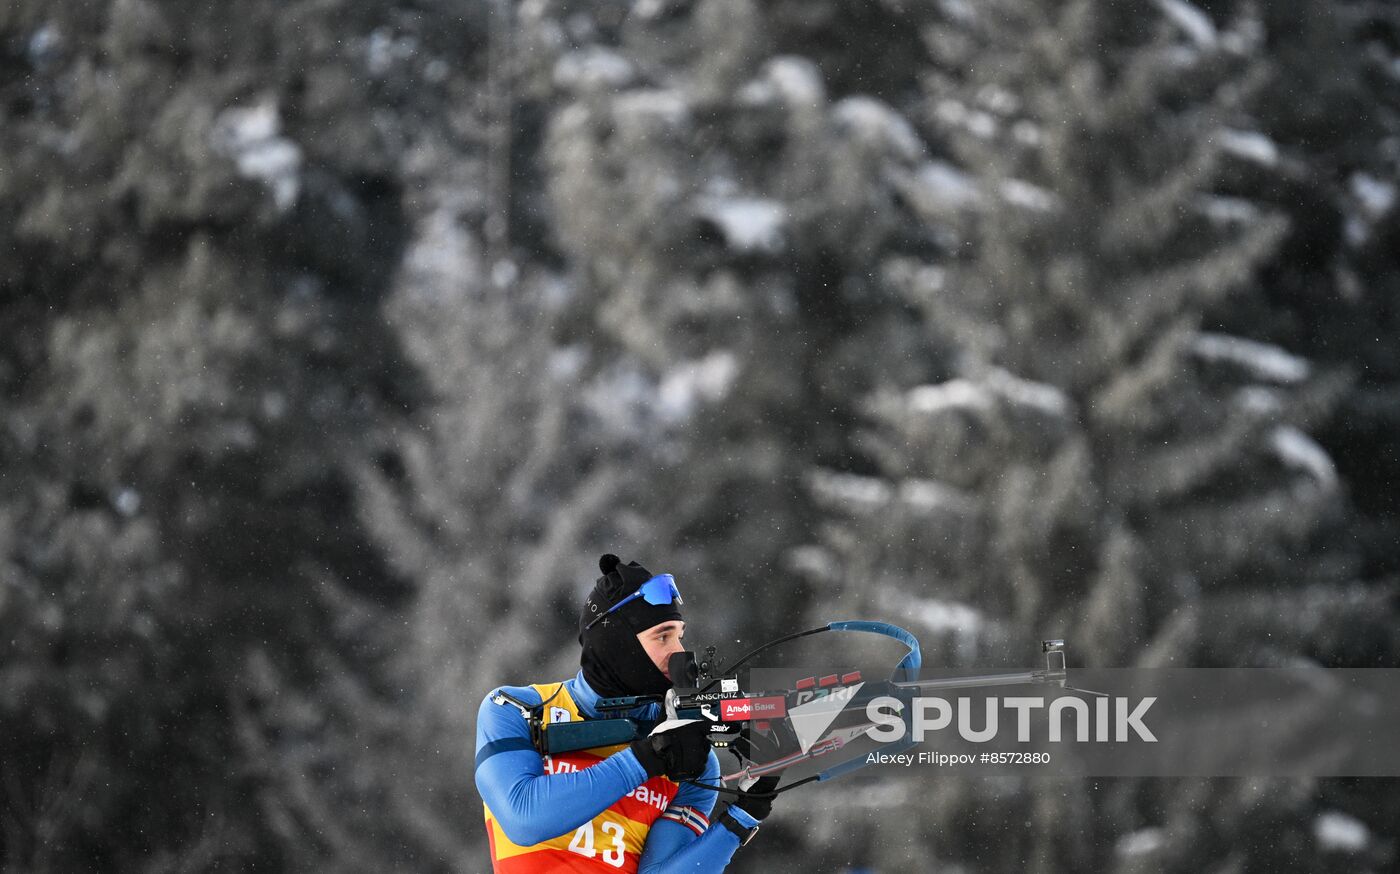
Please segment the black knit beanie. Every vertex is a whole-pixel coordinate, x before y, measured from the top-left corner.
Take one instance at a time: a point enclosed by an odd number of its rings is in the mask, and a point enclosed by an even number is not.
[[[617,556],[605,553],[599,560],[601,576],[586,600],[579,621],[582,669],[589,686],[602,697],[663,694],[672,685],[647,655],[636,635],[663,622],[682,619],[677,603],[653,605],[639,597],[584,631],[593,620],[636,590],[654,575],[634,561],[623,564]]]

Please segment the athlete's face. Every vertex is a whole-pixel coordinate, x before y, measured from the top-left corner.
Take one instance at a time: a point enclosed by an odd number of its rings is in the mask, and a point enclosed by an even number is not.
[[[685,622],[678,620],[670,620],[654,626],[638,634],[637,638],[648,656],[659,670],[669,679],[668,663],[670,656],[674,653],[683,651],[682,641],[684,634]]]

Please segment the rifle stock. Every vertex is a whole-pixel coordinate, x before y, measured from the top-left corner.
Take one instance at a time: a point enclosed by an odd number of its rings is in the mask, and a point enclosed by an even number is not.
[[[627,718],[600,719],[554,723],[543,727],[545,753],[555,754],[607,746],[630,743],[646,733],[638,722]]]

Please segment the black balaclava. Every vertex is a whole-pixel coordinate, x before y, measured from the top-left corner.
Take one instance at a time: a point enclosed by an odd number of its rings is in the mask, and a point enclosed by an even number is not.
[[[586,682],[601,697],[662,694],[672,686],[646,653],[635,635],[665,621],[682,619],[677,603],[653,605],[639,597],[585,631],[584,627],[635,590],[654,575],[634,561],[623,564],[616,555],[604,554],[598,563],[602,574],[585,602],[579,621],[582,668]]]

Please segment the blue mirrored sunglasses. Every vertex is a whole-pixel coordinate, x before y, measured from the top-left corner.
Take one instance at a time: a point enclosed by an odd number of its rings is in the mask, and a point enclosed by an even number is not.
[[[596,617],[585,626],[585,632],[610,614],[615,612],[634,600],[641,598],[651,605],[673,604],[684,604],[672,574],[659,574],[646,581],[635,591],[601,614]]]

